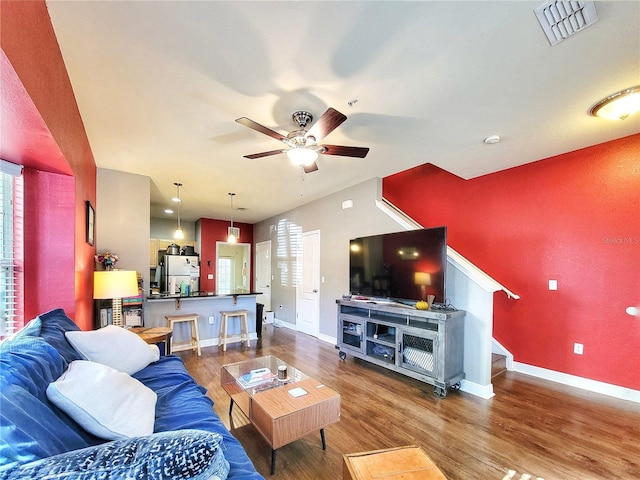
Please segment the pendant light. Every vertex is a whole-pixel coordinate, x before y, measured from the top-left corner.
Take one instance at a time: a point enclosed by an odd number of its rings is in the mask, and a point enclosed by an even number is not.
[[[240,233],[239,228],[234,228],[233,223],[233,199],[236,193],[227,193],[230,197],[231,212],[230,221],[230,227],[228,228],[228,232],[227,243],[235,243],[238,241]]]
[[[184,233],[181,227],[180,214],[180,207],[181,203],[180,192],[180,188],[183,184],[177,182],[173,184],[177,187],[177,195],[172,200],[177,203],[177,228],[174,234],[174,239],[184,239]]]

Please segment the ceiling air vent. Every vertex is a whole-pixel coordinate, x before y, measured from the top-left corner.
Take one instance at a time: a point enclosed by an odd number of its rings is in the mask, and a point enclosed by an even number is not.
[[[550,1],[536,8],[534,11],[541,25],[551,44],[554,45],[571,36],[598,21],[595,5],[593,1]]]

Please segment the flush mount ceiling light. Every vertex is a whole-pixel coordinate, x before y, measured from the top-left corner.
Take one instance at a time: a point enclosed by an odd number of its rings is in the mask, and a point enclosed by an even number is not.
[[[613,120],[624,120],[630,116],[640,111],[640,85],[639,85],[615,93],[596,103],[590,110],[591,115]]]
[[[183,184],[177,182],[173,184],[177,187],[177,195],[172,200],[177,203],[177,228],[174,233],[174,239],[184,239],[184,233],[181,227],[180,212],[181,199],[180,198],[180,188]]]

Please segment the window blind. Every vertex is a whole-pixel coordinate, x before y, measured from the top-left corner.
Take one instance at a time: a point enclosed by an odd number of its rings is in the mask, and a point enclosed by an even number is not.
[[[0,159],[0,304],[0,338],[5,338],[24,326],[24,283],[23,266],[24,262],[23,221],[23,190],[22,167]]]

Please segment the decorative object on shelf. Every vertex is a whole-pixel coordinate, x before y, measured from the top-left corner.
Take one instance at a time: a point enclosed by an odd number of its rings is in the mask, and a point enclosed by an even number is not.
[[[630,116],[640,111],[640,85],[639,85],[615,93],[596,103],[590,110],[591,115],[613,120],[624,120]]]
[[[428,309],[430,310],[435,300],[435,296],[433,295],[427,295],[427,297]]]
[[[181,183],[175,182],[174,184],[177,189],[177,195],[172,200],[177,203],[177,228],[174,233],[174,239],[184,239],[184,233],[181,227],[180,210],[181,203],[180,192]]]
[[[94,246],[95,226],[95,211],[92,206],[90,201],[86,201],[86,241],[89,245]]]
[[[236,193],[227,193],[230,197],[231,212],[230,221],[230,227],[228,228],[228,232],[227,243],[235,243],[239,240],[240,231],[238,227],[234,228],[233,223],[233,199]]]
[[[112,324],[118,326],[122,326],[122,297],[134,297],[139,293],[137,271],[115,270],[108,271],[98,271],[94,272],[94,299],[112,299]]]
[[[422,300],[417,302],[416,303],[416,309],[421,310],[427,310],[429,309],[429,305],[427,302],[427,301]]]
[[[103,266],[105,270],[113,270],[118,260],[117,254],[113,254],[108,251],[102,254],[95,254],[95,260]]]

